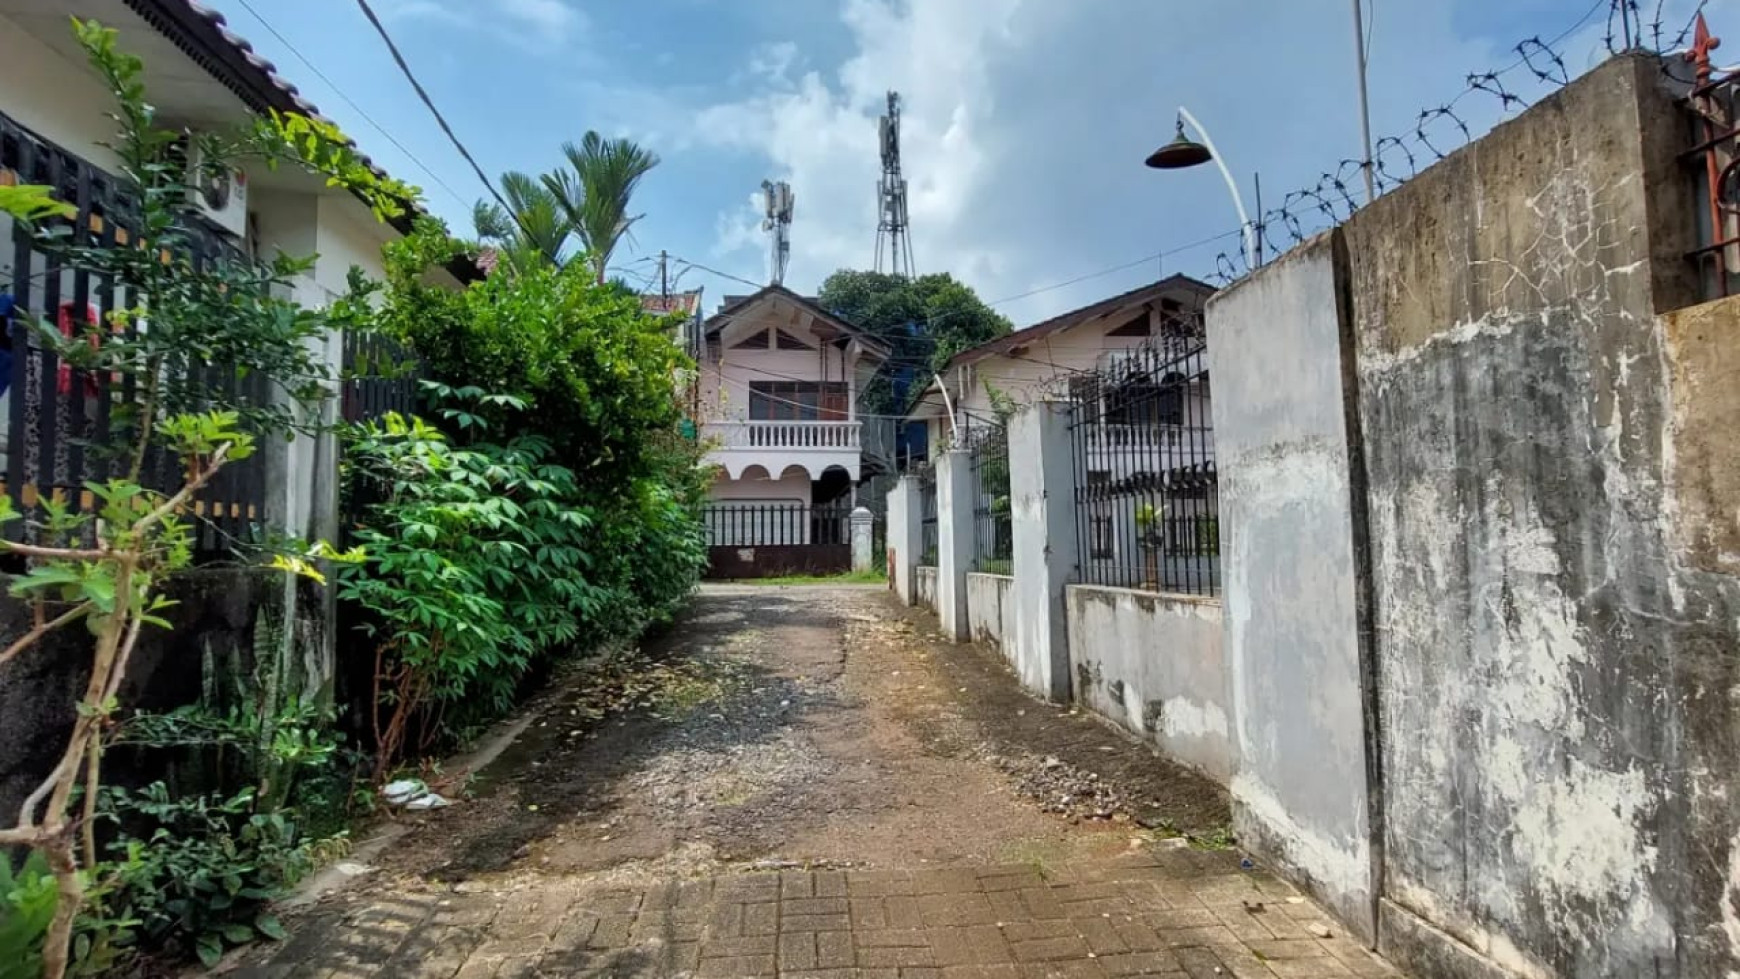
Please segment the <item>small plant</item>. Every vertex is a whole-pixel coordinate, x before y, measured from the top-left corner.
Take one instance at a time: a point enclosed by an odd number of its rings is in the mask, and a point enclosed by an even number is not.
[[[161,948],[194,954],[208,967],[215,964],[228,946],[246,944],[260,937],[282,939],[284,928],[266,909],[313,865],[314,853],[284,813],[257,811],[251,788],[228,798],[201,796],[174,798],[165,784],[157,781],[136,792],[106,789],[102,811],[122,829],[110,850],[127,856],[127,869],[120,875],[119,890],[139,919],[146,937]],[[128,828],[143,828],[143,837],[131,836]]]

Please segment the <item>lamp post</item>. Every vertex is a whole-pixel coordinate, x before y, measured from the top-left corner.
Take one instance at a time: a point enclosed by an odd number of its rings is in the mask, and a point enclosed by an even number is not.
[[[1189,111],[1180,105],[1178,112],[1177,130],[1174,139],[1148,156],[1145,165],[1157,169],[1181,169],[1194,167],[1210,161],[1215,163],[1224,179],[1240,219],[1246,261],[1252,268],[1261,263],[1260,253],[1250,220],[1236,182],[1206,130]],[[1203,141],[1199,144],[1187,137],[1184,127],[1187,120]]]

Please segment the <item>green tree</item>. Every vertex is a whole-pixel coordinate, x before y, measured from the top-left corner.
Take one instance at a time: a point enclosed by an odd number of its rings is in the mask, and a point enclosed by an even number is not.
[[[607,139],[589,130],[578,144],[569,142],[562,147],[571,169],[560,169],[544,177],[544,185],[556,200],[584,249],[597,284],[606,282],[606,271],[615,249],[642,215],[629,215],[631,198],[641,179],[659,163],[658,155],[625,138]]]
[[[878,411],[904,408],[893,396],[893,379],[911,372],[908,397],[922,391],[934,374],[955,354],[1010,332],[1012,323],[983,302],[972,289],[944,272],[911,279],[873,271],[839,270],[825,280],[817,296],[820,304],[843,319],[881,338],[895,353],[866,396],[867,406]]]
[[[502,193],[511,211],[505,210],[498,204],[482,201],[475,203],[473,215],[474,229],[479,238],[497,246],[503,258],[515,269],[527,268],[540,261],[559,266],[564,260],[574,231],[565,210],[541,178],[515,171],[503,173],[500,181]]]

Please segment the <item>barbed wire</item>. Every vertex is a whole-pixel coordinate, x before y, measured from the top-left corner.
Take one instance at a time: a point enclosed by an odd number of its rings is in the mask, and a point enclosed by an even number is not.
[[[1665,19],[1668,0],[1656,0],[1651,18],[1646,23],[1640,0],[1596,0],[1580,18],[1553,36],[1532,35],[1511,46],[1514,59],[1504,67],[1466,74],[1463,89],[1439,105],[1421,109],[1406,130],[1377,137],[1372,146],[1371,172],[1375,191],[1380,197],[1402,186],[1426,169],[1474,140],[1474,113],[1464,102],[1469,99],[1496,101],[1500,118],[1528,109],[1533,103],[1523,93],[1537,91],[1536,100],[1570,85],[1571,73],[1565,57],[1565,44],[1607,11],[1602,43],[1610,56],[1644,51],[1662,57],[1664,73],[1677,61],[1666,56],[1683,51],[1709,1],[1698,0],[1683,26],[1670,37]],[[1362,206],[1352,190],[1360,185],[1364,160],[1342,159],[1333,171],[1322,171],[1314,183],[1285,193],[1278,205],[1261,211],[1251,223],[1260,255],[1275,256],[1348,219]],[[1223,287],[1250,273],[1252,256],[1237,248],[1219,252],[1207,280]]]

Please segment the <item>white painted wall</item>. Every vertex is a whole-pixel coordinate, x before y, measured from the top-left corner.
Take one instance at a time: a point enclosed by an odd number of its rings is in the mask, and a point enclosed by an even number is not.
[[[938,569],[933,566],[919,566],[914,569],[915,590],[917,604],[935,613],[937,606]]]
[[[1005,639],[1014,635],[1016,607],[1013,599],[1014,581],[1013,576],[975,572],[967,575],[968,622],[971,636],[974,640],[988,644],[1006,653],[1010,643]]]
[[[111,172],[118,168],[117,156],[99,143],[113,141],[116,124],[106,116],[112,109],[113,102],[95,73],[84,64],[70,60],[44,45],[15,20],[0,15],[0,110],[44,139],[57,144],[88,161]]]
[[[812,501],[812,484],[808,475],[800,466],[789,469],[780,477],[771,477],[759,469],[751,469],[740,479],[733,480],[720,473],[710,495],[715,502],[777,502],[809,505]]]
[[[1076,585],[1067,589],[1069,651],[1077,701],[1174,757],[1206,772],[1224,785],[1232,778],[1236,751],[1232,738],[1230,687],[1222,643],[1222,605],[1217,601],[1113,588]]]

